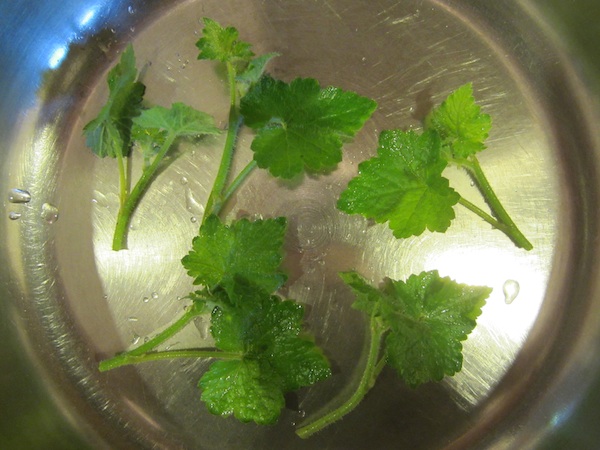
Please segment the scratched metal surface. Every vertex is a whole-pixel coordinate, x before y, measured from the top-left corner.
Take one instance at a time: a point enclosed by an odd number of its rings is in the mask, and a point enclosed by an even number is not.
[[[21,117],[13,145],[24,150],[10,154],[11,173],[2,181],[6,190],[19,186],[33,194],[29,204],[5,204],[6,211],[22,214],[18,220],[5,220],[7,258],[21,331],[39,370],[49,376],[52,392],[71,422],[98,448],[327,449],[477,447],[533,447],[552,417],[534,409],[561,379],[568,360],[572,365],[586,354],[561,355],[561,347],[572,341],[575,350],[590,343],[571,334],[574,324],[588,331],[586,340],[598,333],[591,319],[599,314],[593,283],[584,276],[592,269],[590,227],[596,225],[596,160],[584,161],[582,146],[591,154],[598,149],[585,124],[592,118],[564,61],[535,21],[535,11],[525,2],[496,7],[473,1],[241,1],[202,0],[114,5],[117,22],[87,39],[72,42],[63,61],[47,73],[34,106]],[[149,102],[163,105],[182,100],[215,116],[221,127],[227,118],[227,99],[223,81],[211,63],[197,61],[196,43],[204,15],[237,27],[258,54],[275,51],[282,55],[269,66],[272,75],[286,80],[305,75],[374,98],[380,104],[370,123],[345,149],[344,160],[332,174],[304,178],[300,183],[283,183],[262,172],[255,172],[228,207],[227,217],[287,215],[290,223],[285,265],[290,279],[282,293],[309,306],[308,323],[336,367],[333,378],[298,394],[298,404],[284,411],[277,426],[261,427],[210,416],[200,403],[196,383],[206,367],[206,362],[160,362],[98,374],[97,361],[138,343],[180,315],[192,285],[179,263],[195,236],[224,142],[214,137],[198,145],[181,145],[178,155],[152,185],[135,214],[129,236],[129,250],[116,253],[109,249],[118,205],[115,161],[97,159],[85,148],[80,128],[97,113],[106,96],[105,74],[126,42],[133,42]],[[493,131],[480,161],[498,195],[535,248],[530,253],[517,249],[502,235],[460,208],[450,231],[397,241],[386,227],[336,212],[334,203],[361,161],[374,155],[380,130],[418,128],[426,112],[457,86],[473,81],[476,98],[493,119]],[[294,437],[294,426],[344,397],[356,379],[365,335],[362,316],[350,308],[352,298],[337,277],[337,271],[356,269],[376,283],[386,276],[398,279],[432,268],[461,282],[494,288],[475,331],[465,344],[464,369],[455,377],[411,391],[399,382],[392,371],[385,371],[374,389],[354,413],[306,442]],[[210,345],[207,321],[198,321],[169,343],[170,349]],[[483,206],[465,173],[447,170],[452,185],[472,201]],[[244,132],[239,141],[238,168],[250,159],[251,134]],[[571,315],[564,312],[567,299],[577,306]],[[579,216],[573,200],[587,213],[584,220]],[[568,281],[586,279],[585,287]]]

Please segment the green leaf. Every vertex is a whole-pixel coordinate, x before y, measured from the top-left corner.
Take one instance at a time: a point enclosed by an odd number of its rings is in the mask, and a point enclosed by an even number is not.
[[[139,114],[145,87],[141,82],[137,81],[137,73],[135,57],[133,48],[130,44],[122,54],[119,62],[108,74],[107,81],[109,88],[109,96],[106,103],[102,108],[97,117],[84,126],[84,135],[86,139],[86,144],[97,155],[101,157],[110,157],[125,156],[129,153],[132,119]]]
[[[235,277],[228,300],[222,300],[212,312],[211,321],[211,331],[218,349],[229,352],[239,352],[243,355],[241,361],[220,362],[213,365],[200,381],[200,386],[203,390],[202,397],[211,412],[222,415],[233,415],[243,421],[253,420],[258,423],[267,424],[275,421],[284,405],[284,393],[313,384],[330,376],[331,372],[327,359],[311,339],[301,333],[304,310],[302,306],[290,300],[283,300],[240,277]]]
[[[136,148],[138,148],[143,156],[145,161],[148,163],[150,159],[156,155],[166,139],[167,135],[167,131],[156,128],[145,128],[140,126],[134,122],[131,134],[131,140],[136,143]]]
[[[273,58],[280,55],[277,53],[269,53],[258,56],[250,61],[250,62],[243,72],[237,75],[236,78],[237,87],[241,97],[243,97],[253,85],[259,81],[263,75],[267,64]]]
[[[353,137],[375,110],[376,104],[373,100],[333,87],[321,88],[317,80],[297,78],[288,84],[264,75],[259,82],[252,86],[246,95],[242,98],[240,108],[246,124],[258,132],[251,146],[255,154],[254,158],[259,167],[268,169],[272,175],[288,179],[300,174],[305,170],[313,172],[321,172],[333,169],[342,158],[341,150],[343,143]]]
[[[356,295],[356,299],[352,305],[353,308],[364,312],[370,316],[374,313],[381,298],[381,294],[379,290],[372,286],[367,281],[354,271],[350,271],[348,272],[343,272],[339,273],[340,278],[344,281],[345,284],[352,288],[352,289]]]
[[[436,132],[429,131],[419,135],[411,131],[392,130],[382,132],[379,139],[378,156],[359,164],[359,175],[351,180],[347,188],[341,195],[337,204],[339,209],[349,214],[359,214],[375,220],[380,223],[387,222],[397,238],[403,238],[420,235],[425,229],[444,233],[455,216],[453,207],[459,200],[460,196],[449,185],[449,181],[441,175],[448,162],[440,154],[441,147],[439,137]]]
[[[212,364],[209,369],[200,380],[199,387],[202,391],[201,399],[212,414],[226,416],[234,415],[237,419],[243,422],[254,421],[259,424],[267,425],[276,422],[281,410],[285,405],[285,399],[276,374],[268,370],[262,372],[260,361],[252,360],[242,361],[218,361]]]
[[[133,120],[137,127],[148,130],[164,130],[169,134],[176,137],[185,137],[196,136],[204,134],[216,134],[221,133],[219,129],[215,127],[213,117],[207,114],[182,103],[173,103],[170,109],[160,106],[156,106],[145,110]],[[156,132],[152,132],[150,136],[155,136]]]
[[[486,148],[484,144],[491,128],[491,116],[480,113],[480,108],[475,102],[473,95],[472,83],[468,83],[462,86],[448,96],[444,102],[430,113],[426,119],[426,127],[437,131],[445,142],[450,144],[454,158],[466,158]]]
[[[370,301],[376,306],[379,319],[388,332],[385,339],[385,349],[388,364],[392,366],[406,383],[413,387],[429,381],[439,381],[446,375],[453,375],[462,368],[462,343],[476,326],[476,321],[487,298],[491,292],[490,288],[459,284],[447,277],[441,278],[436,270],[410,276],[406,282],[387,279],[378,291],[379,299],[371,298]],[[366,281],[357,282],[360,276],[353,274],[350,285],[358,296],[358,301],[364,301]]]
[[[260,220],[252,222],[245,219],[235,221],[229,226],[222,223],[217,216],[209,216],[201,227],[198,236],[193,239],[193,249],[181,260],[189,275],[194,278],[194,284],[203,284],[210,288],[221,285],[229,292],[233,285],[234,276],[240,275],[268,291],[272,292],[279,288],[285,281],[286,277],[279,269],[283,255],[282,249],[286,228],[286,219],[282,217],[274,219]]]
[[[202,33],[204,35],[197,41],[196,45],[200,51],[198,59],[211,60],[234,63],[238,61],[249,62],[255,54],[250,50],[251,46],[249,43],[238,40],[239,34],[237,29],[233,27],[223,27],[217,22],[208,18],[203,18],[204,26]]]

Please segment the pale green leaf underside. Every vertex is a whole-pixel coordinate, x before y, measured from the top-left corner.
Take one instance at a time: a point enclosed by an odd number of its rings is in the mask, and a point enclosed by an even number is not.
[[[156,106],[142,111],[140,115],[134,119],[135,126],[145,129],[154,129],[163,130],[174,137],[197,136],[205,134],[217,134],[221,131],[214,124],[213,118],[208,114],[197,110],[183,103],[173,103],[170,109],[160,106]]]

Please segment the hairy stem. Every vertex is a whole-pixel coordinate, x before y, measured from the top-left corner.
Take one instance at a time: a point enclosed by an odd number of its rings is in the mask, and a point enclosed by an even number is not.
[[[178,350],[155,352],[150,352],[139,355],[124,354],[122,358],[113,358],[109,360],[102,361],[99,366],[99,371],[108,371],[126,365],[132,365],[146,362],[182,358],[216,358],[224,360],[239,360],[243,356],[239,353],[231,352],[225,352],[214,349],[201,350],[189,349]]]
[[[230,105],[228,129],[224,149],[218,171],[210,194],[206,206],[203,221],[212,214],[219,214],[225,202],[225,198],[224,194],[235,151],[235,147],[238,133],[243,121],[243,119],[238,110],[237,103],[235,77],[235,69],[231,63],[227,61],[227,66],[230,100]]]
[[[226,189],[223,195],[223,203],[224,205],[235,192],[243,182],[257,166],[256,161],[252,160],[238,175]]]
[[[113,250],[117,251],[126,248],[127,233],[132,215],[145,191],[153,179],[164,157],[172,145],[176,137],[173,133],[169,133],[163,144],[159,150],[151,165],[144,169],[140,178],[122,205],[118,213],[117,222],[113,239]]]
[[[305,439],[309,437],[337,421],[355,409],[367,393],[373,386],[377,377],[385,365],[385,358],[378,361],[382,343],[382,339],[385,331],[377,322],[376,318],[372,316],[370,326],[370,340],[369,351],[365,368],[358,386],[352,396],[344,403],[339,407],[318,419],[301,427],[296,430],[296,434],[300,437]]]
[[[204,310],[204,306],[197,306],[195,302],[185,312],[180,318],[154,337],[138,347],[131,350],[119,354],[109,359],[102,361],[99,365],[99,371],[106,371],[127,364],[131,364],[132,359],[148,353],[172,337],[181,330],[192,320],[199,315],[203,314]]]
[[[477,215],[493,227],[501,230],[505,233],[506,227],[493,217],[489,214],[471,202],[465,199],[464,197],[460,196],[459,203],[466,208]]]
[[[476,157],[473,154],[468,160],[462,164],[473,176],[486,202],[490,207],[492,213],[497,219],[496,224],[487,219],[491,217],[472,204],[466,206],[470,203],[461,198],[460,203],[477,214],[493,226],[503,232],[520,248],[527,250],[531,250],[533,246],[520,230],[506,211],[492,188],[479,163]],[[474,208],[479,209],[484,215],[477,212]],[[485,214],[488,218],[484,217]]]

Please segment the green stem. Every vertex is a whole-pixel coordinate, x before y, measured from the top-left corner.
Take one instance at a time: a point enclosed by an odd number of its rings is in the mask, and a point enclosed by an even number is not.
[[[386,330],[379,326],[375,317],[372,317],[370,327],[371,332],[368,358],[361,379],[357,388],[351,397],[342,405],[329,413],[314,421],[297,429],[296,434],[303,439],[307,438],[335,422],[339,420],[347,414],[354,410],[374,384],[377,377],[385,365],[385,358],[378,361],[383,337]]]
[[[204,215],[203,221],[212,214],[219,214],[225,203],[225,198],[224,194],[235,151],[235,146],[239,130],[243,122],[243,118],[239,112],[237,106],[235,76],[235,70],[232,64],[228,61],[227,66],[230,100],[230,105],[228,129],[226,140],[219,168],[210,194],[207,203]]]
[[[154,337],[138,347],[129,351],[121,353],[109,359],[102,361],[99,366],[100,371],[104,371],[127,364],[128,364],[132,357],[140,356],[148,353],[172,337],[181,330],[192,320],[199,315],[203,314],[204,310],[204,306],[197,306],[195,302],[185,312],[180,318]]]
[[[239,360],[243,356],[239,353],[231,352],[225,352],[214,349],[208,350],[194,350],[187,349],[185,350],[178,350],[146,353],[139,355],[124,354],[122,358],[117,359],[115,358],[108,360],[102,361],[99,366],[99,370],[102,372],[114,369],[126,365],[140,364],[146,362],[163,360],[181,358],[216,358],[224,360]]]
[[[119,173],[119,185],[120,193],[119,197],[120,203],[120,208],[122,208],[127,198],[129,185],[128,187],[127,170],[125,164],[125,159],[121,153],[117,153],[117,157]]]
[[[517,246],[526,250],[531,250],[533,246],[518,228],[504,208],[500,201],[493,190],[478,161],[475,156],[471,156],[468,161],[461,164],[471,172],[485,200],[490,207],[493,214],[497,219],[497,224],[495,225],[473,209],[461,201],[462,204],[470,209],[507,235]]]
[[[154,159],[151,165],[144,169],[140,178],[130,193],[121,207],[118,214],[116,227],[113,239],[113,250],[117,251],[126,248],[127,233],[131,219],[133,213],[146,189],[153,179],[164,157],[174,142],[176,135],[171,133],[166,136],[165,141]]]
[[[238,175],[225,191],[223,195],[223,203],[224,205],[235,192],[243,182],[252,172],[257,166],[256,161],[252,160]]]
[[[459,203],[466,208],[477,215],[493,227],[501,230],[506,233],[506,227],[493,217],[489,214],[471,202],[467,200],[461,196],[459,199]]]

